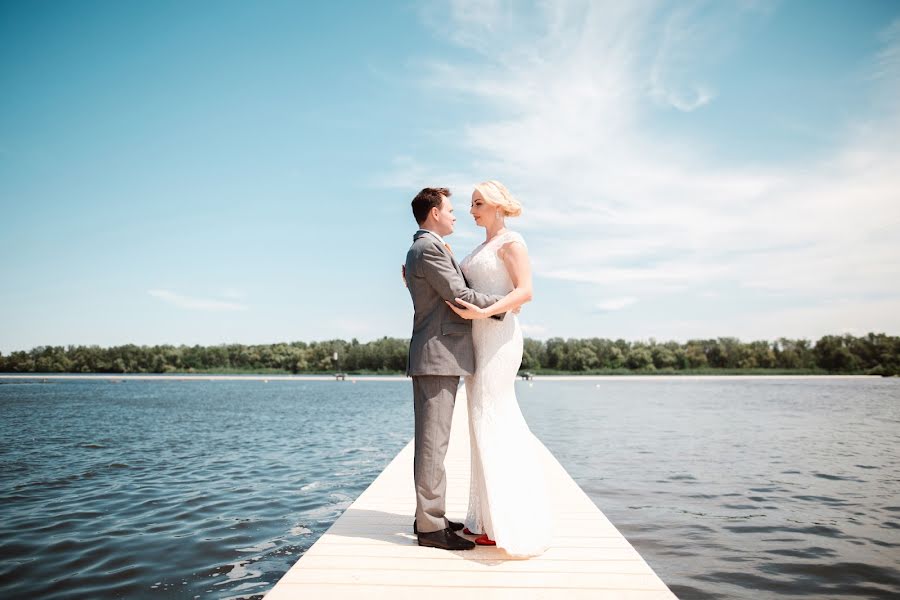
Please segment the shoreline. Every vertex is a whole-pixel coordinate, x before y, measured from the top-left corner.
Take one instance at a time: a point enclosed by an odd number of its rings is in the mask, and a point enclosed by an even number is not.
[[[189,374],[180,375],[174,374],[0,374],[0,381],[58,380],[143,381],[271,381],[339,381],[334,375],[257,375]],[[790,380],[828,379],[833,380],[860,379],[885,379],[877,375],[726,375],[534,375],[529,382],[540,381],[655,381],[738,380],[763,380],[767,379]],[[410,378],[404,375],[363,375],[355,376],[347,374],[344,381],[354,383],[358,381],[404,381]],[[524,381],[520,376],[516,379]]]
[[[255,375],[195,374],[50,374],[43,375],[17,374],[0,374],[0,381],[5,379],[18,380],[122,380],[157,381],[303,381],[335,381],[338,379],[333,375]],[[346,381],[398,381],[407,379],[407,376],[391,375],[378,376],[368,375],[352,376],[346,375]]]

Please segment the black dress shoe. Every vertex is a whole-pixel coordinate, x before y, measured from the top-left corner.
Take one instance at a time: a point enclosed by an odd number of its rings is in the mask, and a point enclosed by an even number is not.
[[[459,531],[464,528],[464,524],[451,521],[448,519],[449,528],[454,531]],[[413,528],[414,534],[418,534],[417,523],[414,519],[414,524]]]
[[[434,532],[422,533],[418,533],[418,545],[422,546],[433,547],[448,550],[470,550],[476,547],[474,543],[455,534],[449,526],[448,528]]]

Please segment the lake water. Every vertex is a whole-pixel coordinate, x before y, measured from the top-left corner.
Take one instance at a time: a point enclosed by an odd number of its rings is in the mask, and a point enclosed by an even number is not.
[[[532,428],[579,484],[680,598],[780,598],[791,596],[814,598],[900,598],[900,381],[868,378],[861,380],[784,379],[744,380],[728,379],[535,383],[519,387],[520,402]]]
[[[260,598],[372,480],[412,436],[411,385],[406,381],[343,383],[324,381],[127,381],[69,381],[58,383],[0,385],[0,598]],[[647,379],[607,381],[539,381],[516,384],[522,408],[533,430],[680,598],[891,598],[900,596],[900,380]]]

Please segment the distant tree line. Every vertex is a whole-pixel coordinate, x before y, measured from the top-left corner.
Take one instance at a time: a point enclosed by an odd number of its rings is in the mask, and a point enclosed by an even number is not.
[[[802,371],[812,373],[861,373],[885,375],[900,375],[900,337],[870,333],[865,336],[824,336],[816,342],[781,338],[773,342],[759,341],[745,343],[730,337],[689,341],[685,343],[670,342],[610,340],[601,338],[525,340],[521,369],[538,373],[649,372]],[[0,356],[0,372],[75,373],[264,372],[323,373],[340,371],[354,373],[396,373],[405,371],[408,340],[386,337],[370,342],[335,340],[308,343],[300,342],[257,345],[175,346],[171,345],[139,346],[131,344],[107,348],[96,346],[44,346]]]

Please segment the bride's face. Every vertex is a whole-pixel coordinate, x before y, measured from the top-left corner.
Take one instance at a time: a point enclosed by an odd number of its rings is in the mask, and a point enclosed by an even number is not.
[[[487,227],[492,224],[495,217],[496,209],[487,203],[479,191],[475,190],[472,195],[470,213],[473,217],[476,224],[483,227]]]

